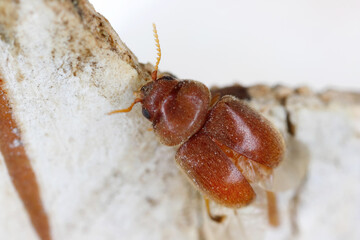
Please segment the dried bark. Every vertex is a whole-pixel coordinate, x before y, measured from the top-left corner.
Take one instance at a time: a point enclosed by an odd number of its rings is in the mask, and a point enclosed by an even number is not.
[[[274,229],[268,225],[265,192],[258,188],[256,201],[249,206],[235,211],[218,206],[212,206],[215,213],[227,214],[227,218],[223,224],[214,223],[208,218],[201,198],[177,168],[173,158],[176,149],[160,145],[152,132],[148,131],[150,123],[142,117],[139,105],[127,114],[108,116],[107,112],[117,108],[127,107],[133,99],[132,91],[137,90],[150,76],[151,65],[143,66],[120,39],[105,18],[98,14],[87,1],[48,1],[44,0],[24,1],[1,0],[0,5],[0,73],[2,93],[0,131],[0,239],[209,239],[357,239],[360,235],[358,226],[360,193],[357,183],[360,179],[360,165],[358,158],[360,151],[360,93],[329,91],[322,93],[314,93],[307,89],[292,89],[285,87],[252,86],[246,89],[250,104],[267,116],[280,130],[286,139],[287,156],[283,164],[277,169],[274,184],[278,199],[280,226]],[[20,168],[16,161],[25,156],[29,160]]]

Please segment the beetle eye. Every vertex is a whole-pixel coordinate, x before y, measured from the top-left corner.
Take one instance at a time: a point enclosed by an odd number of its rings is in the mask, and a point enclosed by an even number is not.
[[[150,115],[149,111],[145,108],[143,108],[142,111],[143,116],[148,119],[150,119]]]
[[[166,76],[163,76],[159,79],[164,80],[170,81],[175,79],[174,78],[174,77],[168,75],[164,75]]]
[[[141,87],[140,91],[145,92],[147,92],[149,88],[147,87],[149,86],[145,85]]]

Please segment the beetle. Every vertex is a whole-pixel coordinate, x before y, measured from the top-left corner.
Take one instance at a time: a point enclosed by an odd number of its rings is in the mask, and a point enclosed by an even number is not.
[[[271,123],[258,112],[249,106],[245,101],[233,96],[219,93],[212,96],[210,90],[202,83],[192,80],[179,80],[172,76],[165,76],[157,77],[158,67],[161,57],[161,51],[156,26],[153,24],[158,55],[151,81],[142,86],[131,106],[125,109],[112,111],[108,114],[130,112],[136,103],[142,103],[142,115],[152,122],[153,130],[161,143],[170,146],[179,146],[175,156],[175,160],[192,184],[203,194],[208,214],[212,220],[219,222],[223,220],[225,216],[213,216],[210,211],[209,200],[230,208],[239,208],[247,205],[253,201],[256,195],[251,185],[255,183],[265,185],[270,182],[273,168],[279,165],[284,155],[285,147],[283,137]],[[268,191],[268,196],[271,200],[275,196]]]

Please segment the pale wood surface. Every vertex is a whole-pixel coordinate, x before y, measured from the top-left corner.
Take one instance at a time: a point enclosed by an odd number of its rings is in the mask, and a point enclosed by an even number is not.
[[[267,220],[265,191],[259,190],[257,200],[250,206],[236,211],[213,206],[213,212],[228,215],[226,221],[220,225],[212,222],[207,218],[202,200],[178,169],[173,158],[176,149],[160,145],[152,132],[147,130],[151,125],[141,114],[140,106],[136,106],[131,113],[109,116],[105,114],[114,109],[127,107],[133,100],[132,91],[137,90],[149,75],[103,17],[86,1],[47,1],[43,0],[19,1],[1,0],[0,5],[0,75],[4,82],[16,121],[20,129],[24,145],[38,180],[44,205],[49,217],[52,239],[244,239],[358,239],[360,235],[360,191],[358,184],[360,177],[360,94],[330,91],[318,95],[305,88],[295,90],[284,87],[253,86],[248,90],[253,98],[250,104],[267,116],[280,130],[285,137],[288,151],[286,160],[278,169],[274,181],[280,212],[280,227],[276,229],[269,227]],[[0,154],[0,239],[38,239],[26,212],[12,184],[3,159]],[[289,133],[289,125],[293,126],[294,136]]]

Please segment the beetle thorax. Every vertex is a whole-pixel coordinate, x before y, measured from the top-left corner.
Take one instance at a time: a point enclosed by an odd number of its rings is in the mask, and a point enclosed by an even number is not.
[[[164,77],[158,79],[143,86],[141,90],[143,109],[143,115],[151,121],[152,121],[155,133],[163,144],[171,146],[177,145],[184,142],[200,129],[204,124],[209,107],[210,101],[210,94],[206,86],[199,82],[188,80],[177,80],[171,77]]]

